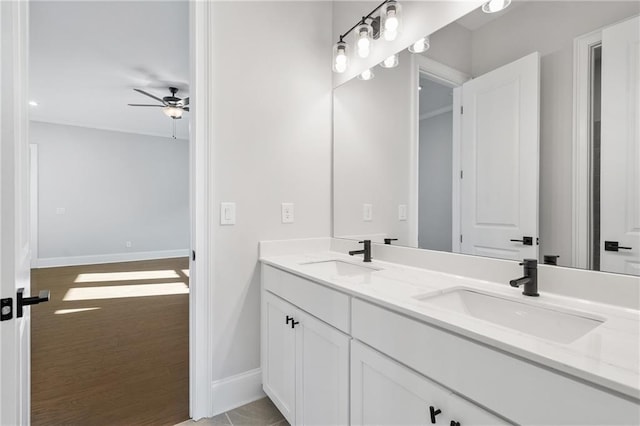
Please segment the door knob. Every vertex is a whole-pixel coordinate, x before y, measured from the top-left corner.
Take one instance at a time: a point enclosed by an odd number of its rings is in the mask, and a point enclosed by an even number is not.
[[[34,297],[24,297],[24,288],[18,288],[17,293],[16,317],[19,318],[23,316],[23,307],[25,306],[37,304],[49,301],[50,297],[50,290],[43,290],[39,292],[38,296]]]
[[[632,250],[632,247],[628,247],[620,246],[618,241],[605,241],[605,251],[612,251],[616,252],[623,249],[626,250]]]
[[[520,242],[524,245],[532,246],[533,244],[533,238],[529,236],[523,236],[522,239],[510,239],[511,242]]]

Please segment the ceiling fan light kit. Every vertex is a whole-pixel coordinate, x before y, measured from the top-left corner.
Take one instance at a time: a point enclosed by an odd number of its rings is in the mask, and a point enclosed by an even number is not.
[[[178,89],[174,87],[168,87],[172,95],[161,98],[143,90],[135,88],[133,90],[160,102],[160,104],[127,104],[130,106],[155,107],[161,107],[164,114],[173,119],[181,119],[184,111],[189,111],[189,97],[181,98],[176,96]]]
[[[174,119],[179,119],[181,118],[183,113],[183,109],[179,107],[173,106],[166,106],[162,108],[163,113],[167,116]]]
[[[176,96],[178,89],[174,87],[168,87],[172,95],[160,98],[143,90],[135,88],[133,90],[160,102],[160,104],[127,104],[130,106],[155,107],[160,107],[165,115],[173,120],[181,119],[184,112],[189,110],[189,97],[181,98]],[[175,121],[172,121],[172,136],[175,140]]]

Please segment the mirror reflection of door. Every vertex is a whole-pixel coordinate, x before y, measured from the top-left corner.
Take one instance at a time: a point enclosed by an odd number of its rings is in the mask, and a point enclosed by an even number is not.
[[[462,86],[463,112],[462,117],[461,162],[462,173],[461,186],[461,253],[509,259],[538,258],[538,170],[539,124],[539,54],[536,52],[468,81]]]
[[[539,55],[535,53],[462,84],[462,110],[453,108],[454,88],[421,74],[419,102],[419,247],[428,249],[449,251],[509,259],[537,258],[538,213],[539,73]],[[461,139],[459,147],[455,142],[456,127]],[[460,179],[459,191],[454,184],[456,179]],[[457,220],[460,232],[455,232]]]
[[[602,30],[601,97],[597,92],[599,72],[598,50],[594,50],[593,71],[595,77],[593,101],[594,131],[593,180],[596,184],[592,193],[593,199],[600,201],[600,205],[594,204],[592,243],[593,269],[611,272],[640,275],[640,46],[640,17],[636,17]],[[600,149],[600,164],[598,164],[598,144]],[[598,172],[601,179],[597,187]],[[601,125],[600,139],[597,131]],[[601,118],[600,124],[596,118]]]

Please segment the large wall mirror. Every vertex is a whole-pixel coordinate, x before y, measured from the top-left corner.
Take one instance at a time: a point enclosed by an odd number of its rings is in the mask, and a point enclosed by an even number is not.
[[[353,79],[334,89],[334,236],[429,249],[517,260],[536,256],[540,262],[640,276],[640,32],[640,2],[515,1],[501,13],[487,14],[478,9],[430,35],[430,49],[420,55],[399,51],[399,66],[392,68],[375,67],[373,80]]]

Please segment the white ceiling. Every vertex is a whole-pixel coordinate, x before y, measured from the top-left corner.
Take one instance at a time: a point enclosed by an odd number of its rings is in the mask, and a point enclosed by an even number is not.
[[[30,3],[30,100],[38,102],[39,106],[30,108],[32,119],[42,121],[121,131],[170,137],[172,133],[172,120],[164,115],[160,108],[129,107],[128,103],[152,104],[157,102],[131,89],[139,88],[161,97],[169,95],[168,86],[179,87],[178,97],[188,96],[189,61],[188,1],[184,0],[156,2],[103,1],[35,1]],[[176,137],[188,138],[188,112],[180,120],[176,120]]]

